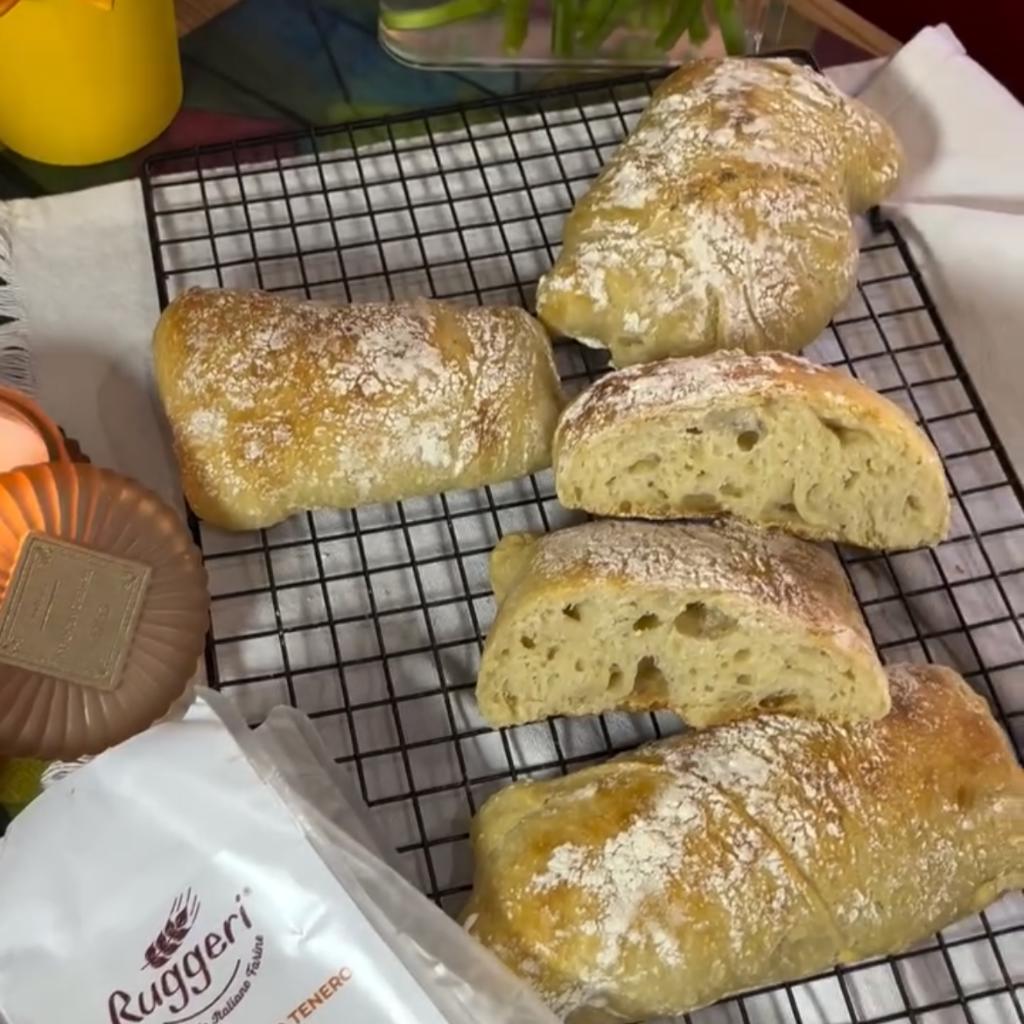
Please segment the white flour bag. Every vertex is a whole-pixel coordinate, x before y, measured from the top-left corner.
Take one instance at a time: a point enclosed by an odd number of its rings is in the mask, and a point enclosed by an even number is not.
[[[277,710],[260,730],[251,733],[224,698],[204,693],[180,721],[161,724],[101,755],[54,784],[14,821],[0,847],[0,1018],[8,1024],[545,1024],[556,1021],[528,989],[383,860],[368,829],[343,794],[307,720],[293,711]]]

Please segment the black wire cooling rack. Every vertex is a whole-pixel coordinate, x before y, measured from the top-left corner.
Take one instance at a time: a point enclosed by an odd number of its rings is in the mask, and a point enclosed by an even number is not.
[[[191,521],[210,575],[213,609],[206,664],[211,684],[233,696],[253,723],[279,702],[306,710],[395,845],[408,877],[449,910],[461,904],[470,881],[468,819],[487,796],[513,779],[561,773],[675,728],[671,715],[612,715],[492,731],[480,720],[472,696],[480,648],[493,614],[485,560],[498,537],[514,529],[554,529],[572,519],[556,502],[549,473],[508,484],[358,510],[313,512],[257,534],[226,535]],[[642,110],[657,76],[636,77],[151,157],[142,178],[161,304],[191,285],[256,287],[339,301],[427,296],[532,306],[535,282],[556,256],[564,216]],[[942,662],[957,667],[988,700],[1020,752],[1024,749],[1024,639],[1017,613],[1024,607],[1024,495],[896,227],[878,219],[865,234],[857,292],[808,354],[859,377],[911,411],[944,457],[954,509],[951,537],[937,549],[891,554],[840,553],[884,659]],[[1024,898],[1017,894],[904,954],[741,997],[686,1019],[710,1022],[1024,1024]],[[598,354],[566,343],[555,354],[570,391],[605,370]]]

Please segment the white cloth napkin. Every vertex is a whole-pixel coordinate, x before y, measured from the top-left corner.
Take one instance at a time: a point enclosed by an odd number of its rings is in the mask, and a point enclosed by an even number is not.
[[[129,181],[64,195],[0,204],[0,236],[7,240],[0,248],[0,276],[11,283],[3,309],[19,321],[6,327],[6,334],[24,337],[31,354],[38,400],[94,462],[132,476],[178,506],[182,505],[177,475],[151,379],[150,338],[159,312],[139,181]]]
[[[923,30],[865,85],[860,98],[889,118],[905,147],[908,167],[889,209],[902,227],[942,317],[1020,476],[1024,467],[1024,403],[1020,402],[1018,383],[1024,373],[1024,348],[1019,339],[1024,307],[1024,107],[968,55],[947,25]]]

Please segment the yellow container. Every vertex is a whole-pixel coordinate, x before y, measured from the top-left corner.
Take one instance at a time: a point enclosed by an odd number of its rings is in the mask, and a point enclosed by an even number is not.
[[[80,165],[114,159],[139,148],[163,132],[181,103],[182,85],[173,0],[14,0],[0,0],[0,38],[0,143],[29,158],[53,164]]]

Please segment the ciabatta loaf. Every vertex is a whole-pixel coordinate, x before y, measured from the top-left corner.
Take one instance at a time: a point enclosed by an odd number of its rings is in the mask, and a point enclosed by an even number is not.
[[[786,535],[741,525],[677,524],[597,521],[545,535],[515,534],[502,539],[492,554],[491,576],[499,608],[484,648],[477,684],[479,709],[492,726],[510,725],[558,714],[574,715],[616,710],[670,709],[696,727],[777,709],[832,718],[879,718],[890,707],[885,676],[839,562],[830,551]]]
[[[893,710],[879,723],[841,724],[773,714],[665,740],[563,778],[515,783],[489,799],[472,823],[476,883],[463,921],[472,932],[573,1024],[645,1020],[680,1014],[743,990],[793,980],[838,964],[897,952],[1024,884],[1024,773],[984,702],[949,668],[902,665],[890,670]]]
[[[550,441],[563,400],[547,336],[540,324],[521,309],[463,307],[438,301],[340,306],[299,302],[262,293],[193,290],[172,301],[160,319],[154,338],[155,380],[173,431],[186,496],[198,516],[227,529],[267,527],[298,511],[319,507],[346,508],[512,479],[550,465]]]
[[[613,362],[620,366],[676,355],[697,354],[725,347],[795,351],[813,341],[847,297],[855,282],[858,246],[850,215],[881,202],[897,180],[901,157],[893,132],[875,113],[843,95],[822,75],[784,59],[731,59],[698,61],[681,68],[659,86],[642,118],[567,219],[560,257],[538,285],[538,315],[555,331],[610,350]]]
[[[938,543],[948,532],[950,509],[943,466],[933,446],[901,408],[853,378],[788,354],[772,353],[752,356],[733,350],[702,357],[673,359],[607,374],[571,404],[561,418],[554,441],[555,482],[561,504],[600,515],[661,519],[727,513],[813,539],[826,539],[873,548],[903,549]]]

